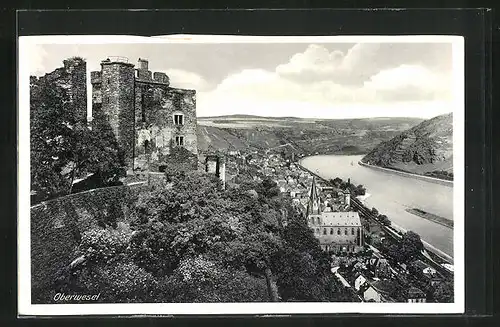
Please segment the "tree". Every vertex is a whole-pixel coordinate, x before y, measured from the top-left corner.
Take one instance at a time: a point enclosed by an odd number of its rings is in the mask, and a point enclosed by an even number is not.
[[[354,188],[354,192],[355,196],[360,196],[361,194],[361,196],[366,194],[366,190],[363,186],[363,185],[359,184],[361,185],[359,185]]]
[[[386,215],[379,215],[378,218],[380,222],[386,226],[390,226],[391,224],[391,222]]]
[[[419,255],[424,248],[424,247],[419,235],[414,232],[410,231],[408,231],[408,232],[404,234],[401,240],[400,245],[405,251],[407,258],[411,258]]]
[[[41,82],[30,85],[30,155],[32,190],[36,191],[42,199],[53,197],[64,193],[69,187],[69,180],[64,176],[63,169],[70,164],[73,145],[72,128],[75,124],[75,120],[72,114],[70,102],[67,93],[61,88],[52,83]]]
[[[448,282],[441,282],[436,288],[433,294],[433,296],[434,300],[440,303],[450,303],[454,302],[454,296],[453,287],[452,283]]]
[[[87,126],[87,121],[78,121],[75,117],[75,105],[69,98],[67,91],[53,81],[45,79],[41,79],[30,86],[30,120],[31,170],[32,190],[36,191],[42,200],[71,193],[75,178],[95,173],[103,186],[112,183],[116,183],[119,177],[123,175],[123,156],[119,149],[113,133],[102,124],[96,124],[91,131]]]
[[[100,181],[102,186],[112,185],[116,183],[120,177],[125,175],[123,168],[124,164],[123,159],[123,155],[119,149],[113,135],[111,135],[97,128],[90,130],[85,126],[77,124],[74,128],[73,134],[74,142],[74,146],[70,156],[72,164],[71,175],[71,183],[69,193],[71,193],[74,180],[76,176],[81,176],[91,173],[95,173]],[[98,127],[103,125],[95,125]]]
[[[265,178],[258,187],[257,191],[262,197],[267,198],[272,198],[277,196],[280,194],[280,190],[276,183],[272,179],[268,178]]]
[[[161,157],[161,161],[165,164],[163,168],[165,172],[168,181],[172,181],[175,176],[185,174],[190,171],[197,170],[198,159],[196,155],[192,153],[184,147],[177,147],[173,145],[173,139],[170,142],[170,151],[169,155]]]
[[[249,275],[242,270],[237,270],[230,267],[224,267],[219,261],[199,255],[197,256],[184,259],[173,274],[165,278],[160,282],[158,302],[236,302],[267,301],[267,288],[264,279],[260,279]]]
[[[338,177],[334,178],[336,179],[331,180],[331,182],[334,186],[338,188],[343,182],[343,180]]]
[[[345,301],[350,295],[342,291],[330,271],[330,257],[320,249],[319,244],[303,218],[292,208],[291,201],[280,194],[271,197],[266,196],[275,186],[275,182],[263,180],[262,184],[248,181],[243,188],[223,190],[219,179],[209,174],[195,171],[173,176],[171,185],[151,187],[140,195],[133,212],[135,221],[133,233],[118,234],[110,227],[104,231],[96,231],[83,235],[80,250],[88,264],[76,277],[80,282],[71,284],[73,289],[88,290],[106,286],[123,288],[117,294],[117,302],[142,300],[168,302],[221,302],[299,300],[308,301]],[[125,267],[130,267],[132,272],[117,276]],[[289,220],[285,228],[279,221],[283,218]],[[134,289],[139,295],[133,298]]]
[[[280,244],[279,238],[266,229],[276,229],[276,225],[269,222],[275,213],[260,210],[254,205],[256,200],[238,192],[224,192],[218,179],[211,175],[193,172],[182,175],[174,176],[172,188],[154,190],[141,196],[136,209],[141,231],[133,239],[133,247],[134,257],[138,265],[158,276],[175,272],[186,258],[198,255],[204,255],[215,260],[221,261],[237,270],[244,268],[263,275],[268,280],[268,287],[271,292],[272,275],[270,268],[270,259]]]
[[[402,238],[397,244],[393,244],[389,246],[388,251],[389,255],[396,261],[402,263],[412,262],[415,258],[419,256],[424,247],[419,235],[411,231],[406,232]]]

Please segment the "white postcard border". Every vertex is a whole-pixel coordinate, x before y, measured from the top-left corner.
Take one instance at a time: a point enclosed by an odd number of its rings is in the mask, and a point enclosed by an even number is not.
[[[105,35],[97,36],[83,36],[62,35],[58,36],[24,36],[19,38],[18,51],[18,201],[18,315],[51,316],[74,315],[146,315],[150,314],[173,315],[214,314],[295,314],[343,313],[369,313],[373,314],[388,313],[407,314],[430,313],[463,313],[465,308],[464,218],[465,168],[464,154],[465,114],[464,75],[464,38],[460,36],[429,35],[409,36],[346,36],[282,37],[189,35],[176,35],[149,37]],[[454,303],[305,303],[297,302],[275,303],[196,303],[134,304],[31,304],[30,208],[30,178],[29,81],[30,71],[28,63],[32,46],[39,44],[55,44],[166,43],[361,43],[453,43],[453,67],[454,81],[453,92],[455,107],[453,114],[454,222]]]

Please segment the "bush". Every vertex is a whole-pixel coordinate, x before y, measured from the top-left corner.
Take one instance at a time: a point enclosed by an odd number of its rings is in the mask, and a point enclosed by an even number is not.
[[[78,277],[78,283],[87,293],[96,294],[102,293],[99,298],[100,302],[112,303],[135,302],[153,302],[155,299],[155,294],[158,284],[151,274],[131,262],[116,262],[112,264],[91,266],[81,271]]]
[[[131,234],[123,231],[108,229],[93,229],[83,233],[81,242],[79,246],[80,250],[84,254],[88,261],[95,263],[99,263],[108,262],[114,259],[119,255],[124,253],[128,246],[130,240]]]

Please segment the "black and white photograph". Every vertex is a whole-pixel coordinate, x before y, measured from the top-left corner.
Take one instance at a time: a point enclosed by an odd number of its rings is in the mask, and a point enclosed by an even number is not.
[[[183,35],[148,36],[24,36],[19,38],[19,210],[18,231],[19,314],[50,315],[89,314],[245,314],[300,313],[460,313],[464,308],[464,40],[457,36],[322,36],[302,37]]]

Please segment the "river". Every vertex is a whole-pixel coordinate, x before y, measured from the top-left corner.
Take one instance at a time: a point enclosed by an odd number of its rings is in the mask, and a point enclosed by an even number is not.
[[[443,185],[426,181],[360,166],[358,162],[364,156],[322,155],[303,158],[300,163],[304,167],[326,179],[331,179],[338,177],[344,180],[350,179],[353,184],[362,184],[370,195],[364,202],[369,208],[374,207],[381,213],[386,215],[395,224],[407,230],[413,231],[420,235],[423,240],[453,258],[453,229],[440,225],[414,215],[404,210],[408,208],[417,208],[453,220],[453,186]]]

